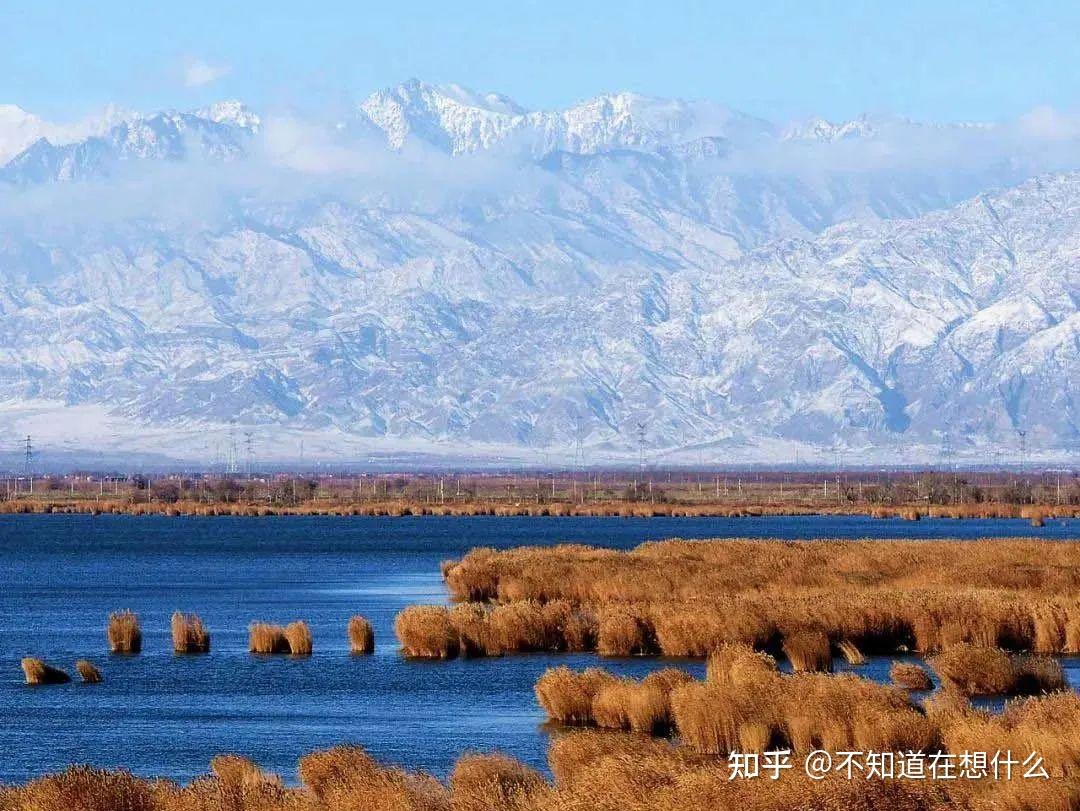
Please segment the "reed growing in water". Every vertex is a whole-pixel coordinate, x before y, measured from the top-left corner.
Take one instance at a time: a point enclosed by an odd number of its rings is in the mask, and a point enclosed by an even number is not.
[[[210,634],[199,617],[194,614],[187,614],[177,611],[171,617],[171,630],[174,652],[181,654],[207,653],[210,649]]]
[[[313,637],[307,624],[302,621],[294,621],[284,628],[284,635],[289,647],[289,653],[294,656],[310,656],[313,651]]]
[[[551,720],[566,724],[586,725],[594,722],[593,706],[596,698],[601,689],[617,682],[615,677],[603,670],[596,668],[591,668],[579,673],[564,666],[548,669],[535,684],[535,691],[538,701]]]
[[[406,657],[421,658],[448,659],[458,655],[460,642],[459,634],[447,608],[440,606],[411,606],[399,613],[395,621],[395,632],[401,645],[402,652]]]
[[[142,641],[142,634],[137,614],[129,610],[123,610],[110,614],[107,629],[107,637],[111,652],[115,654],[137,654],[141,651]]]
[[[1080,653],[1080,546],[1028,540],[947,541],[671,541],[645,543],[627,553],[574,545],[504,550],[477,549],[442,569],[452,596],[469,607],[454,615],[471,616],[475,639],[482,638],[495,617],[515,617],[465,654],[492,655],[536,649],[541,639],[549,650],[590,649],[611,657],[644,654],[703,657],[727,642],[775,651],[784,650],[797,670],[829,670],[834,648],[855,664],[864,660],[864,654],[916,650],[929,654],[960,644],[1051,653]],[[540,628],[544,607],[557,604],[570,621]]]
[[[21,665],[24,675],[26,684],[34,686],[63,684],[71,681],[70,676],[62,670],[51,666],[37,658],[28,657],[21,660]]]
[[[351,653],[365,655],[375,653],[375,640],[374,631],[369,621],[360,615],[350,618],[347,629]]]
[[[291,653],[291,648],[283,626],[254,621],[249,627],[249,651],[254,654],[264,655],[285,654]]]
[[[89,661],[84,659],[77,661],[75,666],[84,684],[96,684],[102,682],[102,676],[99,670]]]
[[[823,631],[805,630],[788,635],[784,637],[782,651],[791,663],[794,670],[800,672],[828,672],[832,670],[832,658],[831,647],[828,636]]]
[[[929,674],[920,666],[912,663],[896,662],[890,667],[890,679],[893,684],[903,689],[911,691],[928,691],[934,688],[933,682]]]
[[[1011,655],[1000,649],[960,644],[946,650],[929,660],[931,666],[943,681],[968,695],[1010,695],[1048,693],[1063,689],[1065,685],[1064,673],[1060,662],[1041,655]]]

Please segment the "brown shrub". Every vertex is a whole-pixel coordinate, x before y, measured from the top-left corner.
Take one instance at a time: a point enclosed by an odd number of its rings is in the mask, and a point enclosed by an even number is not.
[[[375,653],[375,640],[373,628],[368,620],[358,615],[350,618],[347,629],[351,653],[365,655]]]
[[[201,619],[195,614],[184,614],[178,611],[171,616],[171,630],[174,652],[182,654],[207,653],[210,649],[210,634],[204,626]]]
[[[933,683],[928,673],[918,665],[913,663],[895,662],[890,669],[890,678],[893,684],[910,691],[927,691],[933,689]]]
[[[129,610],[124,610],[112,613],[109,617],[107,628],[107,637],[111,652],[115,654],[136,654],[141,651],[142,635],[137,614]]]
[[[71,682],[70,676],[60,669],[50,666],[40,659],[28,657],[21,660],[21,666],[24,673],[26,684],[35,686],[44,685],[53,685]]]
[[[406,657],[443,659],[456,657],[459,651],[459,634],[451,620],[450,611],[443,606],[410,606],[399,613],[395,621],[395,632],[401,644],[402,652]]]
[[[78,660],[75,666],[81,678],[83,683],[91,684],[100,683],[102,679],[101,673],[92,663],[87,660]]]

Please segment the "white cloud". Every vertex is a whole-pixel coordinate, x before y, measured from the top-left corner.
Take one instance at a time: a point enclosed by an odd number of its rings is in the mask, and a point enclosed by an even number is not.
[[[188,60],[184,73],[184,82],[187,87],[198,87],[210,84],[222,78],[231,72],[231,66],[224,64],[214,65],[204,60],[198,59]]]

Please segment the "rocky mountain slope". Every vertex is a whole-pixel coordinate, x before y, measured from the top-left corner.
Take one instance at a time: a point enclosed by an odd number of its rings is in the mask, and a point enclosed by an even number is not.
[[[970,460],[1015,455],[1018,430],[1047,458],[1068,458],[1080,439],[1080,175],[1015,159],[923,165],[869,161],[898,130],[917,140],[919,125],[867,119],[841,126],[816,121],[785,129],[711,105],[612,94],[558,112],[529,112],[501,96],[411,82],[374,95],[313,139],[307,126],[260,117],[240,105],[129,118],[97,136],[62,145],[39,139],[0,168],[0,425],[11,437],[32,429],[73,451],[106,445],[204,460],[227,430],[256,431],[263,454],[288,458],[305,436],[312,455],[406,450],[479,458],[570,458],[580,442],[588,460],[634,458],[641,423],[651,461],[829,461],[838,450],[851,462],[937,460],[944,444]]]

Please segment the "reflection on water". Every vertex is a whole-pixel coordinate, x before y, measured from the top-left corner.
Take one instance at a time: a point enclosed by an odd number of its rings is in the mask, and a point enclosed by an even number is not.
[[[1036,535],[1075,540],[1079,522],[1052,522],[1036,531],[1022,521],[877,521],[855,517],[723,519],[462,518],[186,518],[58,516],[0,516],[0,704],[6,717],[0,728],[0,782],[17,781],[78,762],[130,768],[137,773],[186,779],[204,772],[212,755],[236,751],[292,779],[298,757],[311,750],[344,742],[360,743],[380,759],[444,775],[462,751],[500,749],[536,766],[543,766],[548,737],[531,689],[537,677],[553,663],[582,667],[598,664],[592,655],[532,655],[441,663],[407,662],[398,655],[392,629],[395,614],[408,603],[446,601],[438,564],[475,546],[503,547],[573,541],[622,548],[665,537],[958,537]],[[306,619],[314,634],[315,652],[311,659],[261,658],[247,655],[247,624],[256,619],[278,622]],[[91,658],[104,672],[104,684],[32,688],[24,687],[18,660],[31,654],[70,670],[76,658]],[[145,653],[136,657],[107,656],[103,623],[109,611],[128,607],[141,614]],[[173,656],[168,621],[174,610],[199,613],[214,635],[209,656]],[[377,649],[373,657],[350,657],[345,630],[347,619],[356,612],[367,616],[376,629]],[[669,660],[605,660],[605,666],[639,677]],[[857,671],[872,678],[887,679],[889,660],[877,656]],[[1071,684],[1080,684],[1080,659],[1066,660]],[[704,674],[701,662],[679,662],[696,675]]]

